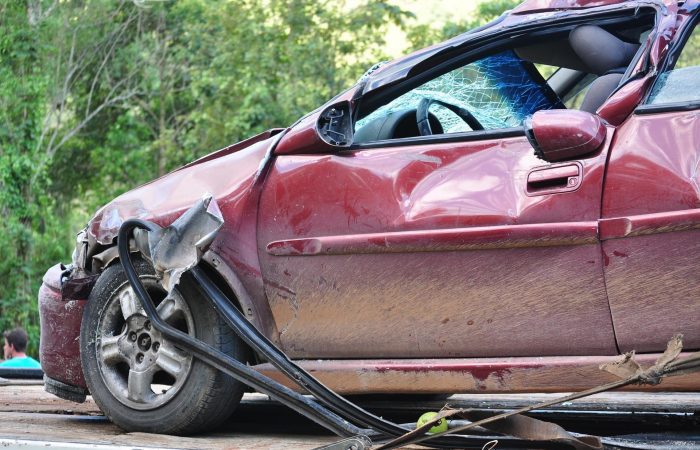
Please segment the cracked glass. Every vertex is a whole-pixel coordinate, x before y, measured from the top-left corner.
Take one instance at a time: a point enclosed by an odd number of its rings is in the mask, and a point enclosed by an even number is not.
[[[425,98],[438,100],[468,110],[486,130],[516,127],[522,125],[523,120],[538,110],[560,108],[564,107],[532,65],[518,57],[511,49],[479,60],[438,77],[404,94],[376,110],[356,123],[356,131],[369,123],[396,111],[416,109],[420,101]],[[434,103],[429,111],[437,117],[445,133],[454,133],[471,131],[470,127],[457,114],[442,106]]]
[[[653,88],[647,103],[653,105],[672,103],[700,102],[700,35],[696,26],[685,44],[679,57],[672,70],[668,70],[660,75]]]

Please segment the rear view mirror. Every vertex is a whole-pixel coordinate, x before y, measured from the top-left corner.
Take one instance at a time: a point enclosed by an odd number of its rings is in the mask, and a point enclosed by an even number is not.
[[[606,128],[602,120],[596,115],[583,111],[563,109],[559,110],[547,110],[539,111],[525,121],[524,126],[528,138],[535,151],[537,157],[548,162],[553,162],[576,159],[594,152],[602,145],[606,136]]]

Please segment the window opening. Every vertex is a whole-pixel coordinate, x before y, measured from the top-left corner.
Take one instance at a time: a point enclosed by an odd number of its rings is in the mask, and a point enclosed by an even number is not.
[[[440,76],[397,98],[355,123],[358,130],[375,120],[401,110],[415,109],[423,98],[435,99],[464,108],[471,112],[486,130],[520,126],[525,118],[538,110],[564,107],[532,64],[521,59],[511,49],[481,59]],[[445,133],[471,131],[470,127],[454,113],[443,107],[436,105],[430,110],[438,119]]]
[[[680,56],[671,69],[666,71],[659,75],[657,82],[655,83],[647,103],[653,105],[672,103],[677,103],[696,102],[700,101],[700,34],[695,24],[692,32],[681,51]]]

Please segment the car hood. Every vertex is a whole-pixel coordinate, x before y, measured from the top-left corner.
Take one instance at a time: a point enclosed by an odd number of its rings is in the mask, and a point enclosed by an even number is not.
[[[135,218],[153,221],[162,226],[168,225],[205,194],[211,194],[221,203],[230,201],[248,191],[254,184],[269,158],[271,151],[281,135],[279,129],[273,129],[236,144],[227,147],[212,153],[178,169],[119,196],[101,208],[90,221],[87,228],[88,240],[109,246],[118,233],[119,228],[126,219]]]

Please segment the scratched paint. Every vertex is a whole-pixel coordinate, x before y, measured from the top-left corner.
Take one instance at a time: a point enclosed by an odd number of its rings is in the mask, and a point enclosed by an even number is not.
[[[599,369],[599,365],[617,360],[620,356],[570,356],[564,357],[444,359],[370,360],[302,360],[297,362],[327,386],[341,394],[388,393],[419,394],[523,392],[564,392],[572,390],[583,390],[617,380],[614,376]],[[688,391],[697,389],[698,379],[696,375],[691,374],[683,376],[666,378],[660,385],[628,386],[627,390],[659,391]],[[293,389],[300,390],[298,386],[282,375],[271,364],[259,364],[252,368],[279,381]],[[637,355],[636,359],[645,367],[651,365],[661,354]],[[681,357],[690,355],[684,352]]]
[[[528,173],[546,164],[536,158],[525,136],[498,140],[356,151],[338,155],[278,155],[264,186],[260,202],[258,244],[266,292],[284,350],[294,357],[458,357],[578,354],[613,354],[616,350],[602,276],[601,252],[596,236],[607,141],[599,153],[582,162],[584,178],[578,191],[530,197],[526,193]],[[564,241],[546,243],[559,230]],[[473,247],[464,239],[473,232]],[[527,240],[517,231],[533,232]]]
[[[41,322],[40,359],[44,373],[49,377],[67,384],[86,388],[80,361],[80,349],[79,344],[80,324],[86,300],[63,301],[61,296],[60,285],[56,283],[62,270],[60,265],[55,265],[44,278],[45,282],[41,287],[39,293],[39,305]],[[55,277],[51,282],[47,283],[48,279]]]
[[[618,237],[603,243],[607,289],[619,347],[624,351],[635,349],[640,352],[661,351],[670,333],[680,332],[684,334],[684,344],[687,349],[700,349],[700,303],[696,299],[700,283],[700,234],[698,230],[700,213],[700,114],[696,111],[680,111],[667,113],[632,116],[619,130],[614,142],[606,177],[606,188],[603,200],[603,218],[611,225],[608,230],[601,226],[601,236]]]

